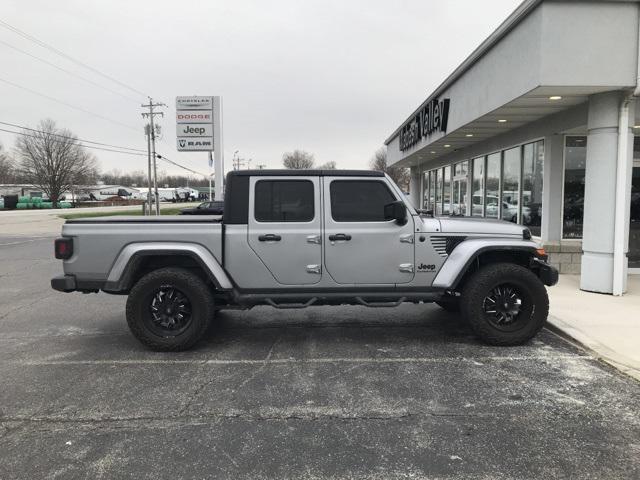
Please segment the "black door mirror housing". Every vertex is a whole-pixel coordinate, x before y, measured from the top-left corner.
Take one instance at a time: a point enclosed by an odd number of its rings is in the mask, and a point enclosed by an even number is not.
[[[395,220],[398,225],[403,225],[407,223],[407,210],[405,204],[400,199],[399,201],[395,201],[384,206],[384,216],[385,220]]]

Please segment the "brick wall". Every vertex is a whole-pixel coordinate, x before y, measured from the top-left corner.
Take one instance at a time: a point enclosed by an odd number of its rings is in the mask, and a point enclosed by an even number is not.
[[[575,241],[570,241],[566,242],[551,242],[543,245],[549,256],[549,262],[558,269],[561,274],[579,274],[581,270],[581,263],[582,249],[581,242]]]

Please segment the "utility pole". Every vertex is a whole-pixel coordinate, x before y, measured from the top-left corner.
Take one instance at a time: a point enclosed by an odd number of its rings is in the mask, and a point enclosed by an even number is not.
[[[153,160],[153,179],[156,215],[160,215],[159,198],[157,180],[157,166],[155,144],[156,131],[154,123],[154,119],[155,115],[159,115],[163,117],[163,112],[154,112],[154,107],[167,106],[162,103],[154,103],[151,97],[149,97],[149,104],[142,104],[142,108],[148,108],[149,112],[142,113],[143,118],[145,117],[149,117],[149,131],[151,156]]]
[[[151,165],[152,167],[151,158],[151,144],[150,125],[146,123],[145,128],[145,135],[147,136],[148,158],[148,180],[147,187],[148,185],[147,202],[146,215],[151,215],[152,195],[152,173]]]

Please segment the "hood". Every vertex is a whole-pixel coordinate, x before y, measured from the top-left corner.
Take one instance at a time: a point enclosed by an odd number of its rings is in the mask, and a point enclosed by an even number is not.
[[[524,226],[501,220],[475,217],[450,217],[435,217],[440,222],[441,232],[448,233],[480,234],[517,236],[522,238],[523,234]]]

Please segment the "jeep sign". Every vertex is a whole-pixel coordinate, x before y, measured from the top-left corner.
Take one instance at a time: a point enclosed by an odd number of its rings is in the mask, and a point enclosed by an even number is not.
[[[177,124],[176,133],[176,137],[213,137],[213,128],[211,124],[199,123],[188,123],[183,124]]]

